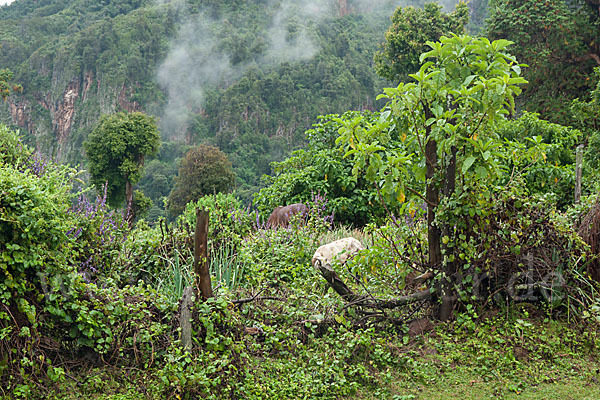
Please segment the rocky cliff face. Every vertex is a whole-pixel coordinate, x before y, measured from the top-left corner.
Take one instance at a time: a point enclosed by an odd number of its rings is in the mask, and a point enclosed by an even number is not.
[[[101,113],[108,113],[116,111],[142,111],[140,104],[136,101],[130,100],[135,93],[135,87],[123,84],[117,86],[105,85],[92,71],[87,71],[80,77],[72,78],[62,91],[51,88],[44,92],[35,92],[9,98],[8,106],[11,122],[29,136],[37,151],[47,154],[60,161],[65,161],[76,157],[70,157],[69,152],[79,151],[77,144],[83,141],[97,120]],[[74,130],[78,130],[81,137],[75,140],[72,136]]]
[[[9,102],[10,113],[13,123],[20,127],[24,129],[29,133],[33,133],[33,124],[31,120],[31,112],[29,103],[26,100],[21,102]]]
[[[53,131],[57,140],[57,158],[62,159],[64,148],[67,140],[68,140],[72,125],[75,112],[75,104],[80,92],[80,85],[78,81],[69,84],[62,97],[58,101],[51,104],[49,110],[52,117],[52,125]]]

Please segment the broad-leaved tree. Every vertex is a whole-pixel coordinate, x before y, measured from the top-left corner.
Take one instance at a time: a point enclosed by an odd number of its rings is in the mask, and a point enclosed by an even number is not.
[[[359,118],[347,121],[338,140],[347,144],[347,155],[354,158],[356,172],[366,169],[366,177],[377,185],[388,202],[405,202],[407,190],[427,203],[429,266],[442,280],[440,319],[447,320],[453,308],[454,290],[448,278],[456,273],[460,260],[451,246],[458,241],[457,225],[443,222],[442,216],[436,214],[443,205],[453,213],[460,207],[460,195],[468,196],[474,191],[485,191],[487,185],[500,173],[502,166],[502,144],[494,128],[495,124],[514,108],[514,96],[521,92],[520,85],[526,82],[520,75],[521,69],[515,58],[505,51],[512,42],[505,40],[490,41],[485,38],[453,35],[441,38],[439,42],[428,42],[429,51],[421,55],[420,60],[423,64],[417,73],[410,75],[414,82],[400,83],[398,87],[385,89],[383,97],[390,100],[377,124],[364,124]],[[405,145],[399,147],[391,138],[399,134]],[[455,203],[447,205],[452,198]]]
[[[178,175],[175,180],[175,186],[169,195],[168,204],[169,212],[171,216],[177,216],[183,212],[187,203],[191,201],[196,201],[201,197],[207,195],[230,191],[233,187],[235,182],[235,173],[233,172],[232,165],[225,154],[216,147],[205,145],[200,145],[188,151],[182,160],[179,170]]]
[[[84,147],[88,161],[91,183],[100,191],[107,183],[107,193],[110,205],[119,206],[125,201],[129,214],[133,203],[133,187],[142,177],[145,156],[156,154],[160,146],[160,137],[155,118],[140,112],[127,113],[121,112],[111,115],[103,115],[85,143]]]
[[[385,35],[385,41],[382,45],[382,50],[376,53],[374,58],[376,73],[380,76],[394,82],[408,79],[408,74],[416,72],[420,66],[419,56],[428,49],[426,42],[439,40],[442,35],[447,35],[451,33],[462,33],[469,19],[469,6],[464,2],[460,1],[452,13],[444,13],[441,6],[436,3],[428,3],[422,8],[410,6],[404,8],[398,7],[391,18],[392,23]]]

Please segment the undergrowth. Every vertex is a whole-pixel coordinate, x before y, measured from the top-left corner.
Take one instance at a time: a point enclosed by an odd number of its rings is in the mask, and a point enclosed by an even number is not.
[[[373,327],[362,329],[347,329],[343,326],[333,327],[322,333],[308,323],[303,327],[276,324],[262,326],[258,335],[224,333],[205,336],[204,340],[213,344],[193,356],[171,347],[164,366],[129,372],[107,368],[94,368],[73,380],[59,380],[49,398],[74,399],[83,396],[110,399],[219,398],[252,399],[340,399],[344,398],[411,399],[426,398],[419,395],[423,390],[443,390],[449,379],[464,385],[485,384],[489,394],[501,398],[545,385],[560,385],[572,379],[585,383],[591,393],[600,393],[597,364],[600,338],[597,324],[569,324],[548,319],[542,311],[524,305],[499,312],[478,316],[473,312],[461,314],[453,324],[440,324],[424,335],[410,336],[401,330],[380,330]],[[232,311],[225,307],[218,312],[235,314],[235,320],[244,325],[250,322],[246,317],[253,313]]]

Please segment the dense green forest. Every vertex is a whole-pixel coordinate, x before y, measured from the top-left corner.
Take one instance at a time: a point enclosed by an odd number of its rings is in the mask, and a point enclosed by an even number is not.
[[[597,0],[490,0],[436,3],[350,0],[296,2],[273,0],[74,1],[19,0],[0,9],[0,338],[0,397],[10,399],[385,399],[473,398],[594,399],[600,396],[600,124],[600,17]]]
[[[26,141],[43,153],[74,165],[82,164],[81,146],[101,114],[117,111],[142,111],[162,117],[161,129],[164,142],[175,142],[160,157],[172,183],[174,159],[181,156],[181,145],[212,144],[226,152],[233,162],[241,189],[255,188],[261,175],[269,172],[269,162],[278,160],[305,143],[303,133],[319,114],[374,107],[376,95],[383,85],[371,68],[372,56],[383,36],[390,6],[363,13],[358,11],[342,16],[333,4],[315,2],[314,11],[284,3],[266,7],[262,1],[212,2],[208,1],[155,3],[147,1],[109,2],[18,1],[0,10],[0,65],[13,71],[16,82],[25,82],[23,94],[2,107],[2,120],[22,129]],[[157,202],[160,193],[148,193]]]
[[[424,1],[338,2],[322,0],[300,6],[289,2],[233,1],[228,2],[190,1],[153,2],[149,1],[108,2],[19,1],[0,9],[0,65],[14,72],[16,82],[25,82],[23,92],[0,107],[0,120],[22,131],[25,141],[42,153],[60,161],[83,166],[82,144],[102,114],[120,111],[142,111],[161,118],[160,128],[165,145],[139,186],[154,202],[153,216],[162,215],[163,199],[173,187],[178,161],[189,146],[204,144],[216,146],[229,156],[237,176],[237,194],[247,201],[260,186],[260,176],[271,172],[269,163],[283,160],[291,151],[306,146],[304,131],[322,115],[352,110],[374,110],[382,106],[375,99],[387,82],[375,74],[373,56],[383,41],[391,13],[399,5],[423,5]],[[454,2],[448,2],[447,9],[451,10]]]

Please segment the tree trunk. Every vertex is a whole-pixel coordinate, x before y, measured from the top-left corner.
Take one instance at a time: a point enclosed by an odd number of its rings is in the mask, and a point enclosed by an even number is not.
[[[454,261],[449,261],[449,256],[452,254],[447,245],[443,245],[446,261],[442,267],[443,276],[441,290],[441,304],[439,312],[439,319],[446,322],[451,316],[456,297],[453,287],[453,279],[456,273],[456,266]],[[451,196],[455,192],[456,178],[456,156],[457,150],[455,146],[451,147],[451,157],[446,170],[443,194],[446,198]],[[441,229],[442,233],[442,237],[445,236],[452,238],[451,229],[453,228],[446,223]]]
[[[194,271],[199,280],[198,284],[198,288],[202,297],[206,299],[214,297],[212,289],[209,267],[207,242],[208,238],[208,233],[209,215],[208,211],[198,209],[197,207],[196,212],[196,224],[194,246]]]
[[[426,189],[426,198],[428,210],[427,214],[428,230],[429,265],[432,270],[439,270],[442,261],[441,250],[440,229],[434,224],[435,216],[435,209],[439,202],[439,189],[434,181],[434,178],[437,167],[437,141],[429,139],[426,144],[425,150],[426,156],[426,176],[427,180]]]
[[[347,15],[348,13],[348,11],[347,0],[339,0],[337,1],[338,5],[338,12],[340,17],[343,17]]]

